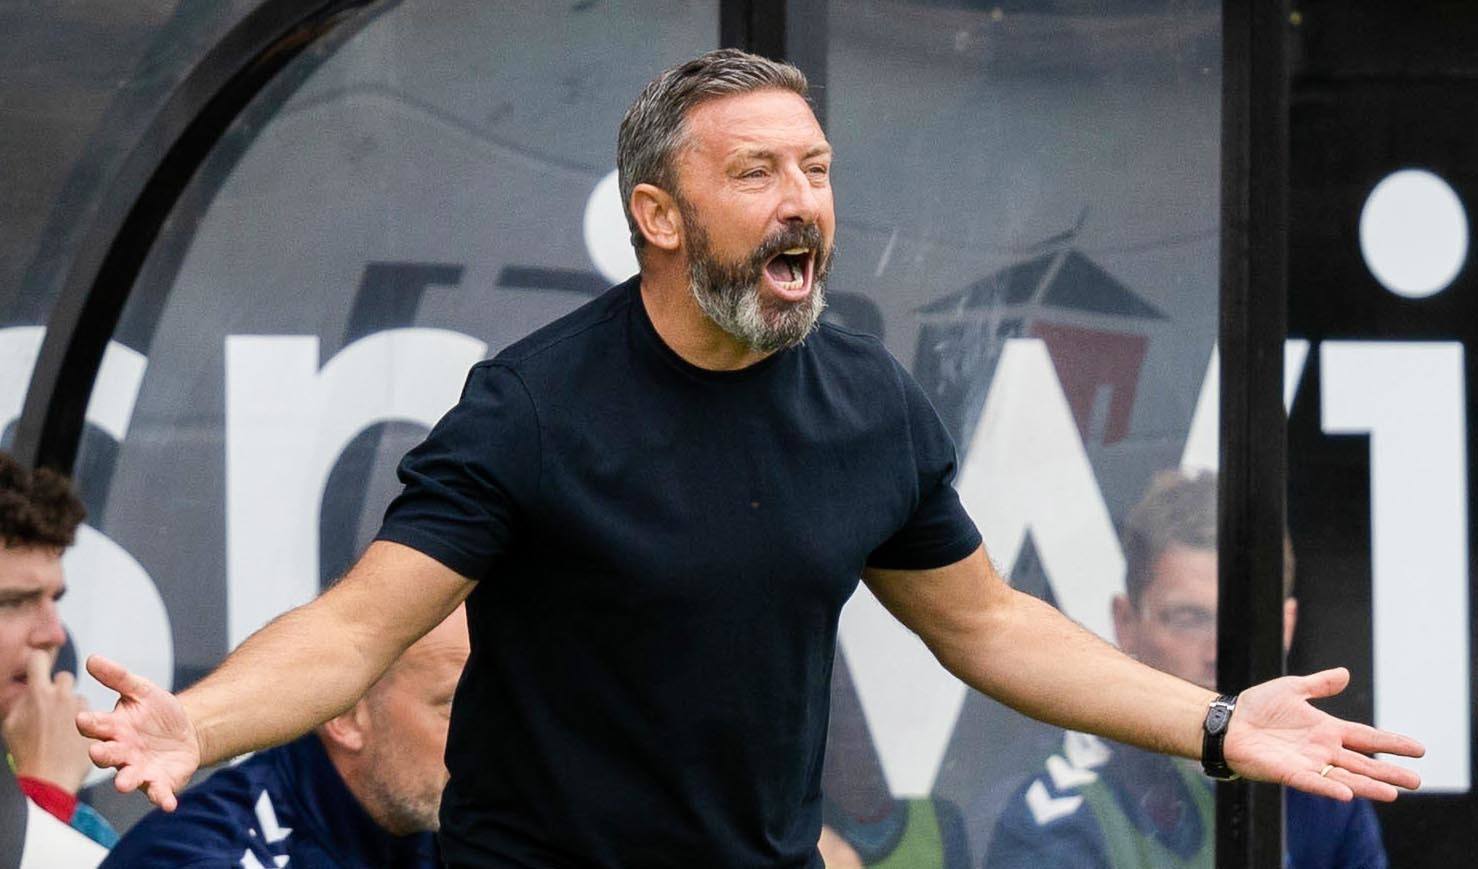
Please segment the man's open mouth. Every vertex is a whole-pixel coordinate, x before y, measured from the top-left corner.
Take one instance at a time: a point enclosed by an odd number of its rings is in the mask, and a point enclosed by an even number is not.
[[[793,247],[774,256],[765,264],[765,274],[784,298],[803,298],[809,288],[815,251],[809,247]]]

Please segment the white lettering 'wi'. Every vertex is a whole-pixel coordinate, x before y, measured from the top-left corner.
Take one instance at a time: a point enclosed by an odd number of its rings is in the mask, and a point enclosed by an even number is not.
[[[457,332],[426,328],[405,328],[381,331],[350,344],[319,369],[319,341],[315,336],[229,336],[226,341],[228,643],[233,647],[280,612],[315,598],[319,584],[319,510],[325,484],[340,454],[363,429],[380,422],[405,421],[431,427],[457,400],[468,369],[486,353],[485,343]]]
[[[1110,637],[1110,599],[1122,586],[1123,558],[1073,416],[1043,341],[1013,338],[1004,348],[988,398],[956,484],[963,502],[985,537],[986,545],[1008,577],[1030,530],[1060,608],[1104,637]],[[863,585],[843,611],[839,636],[887,779],[895,796],[917,796],[929,794],[965,699],[966,687],[939,664],[919,639],[890,616]]]
[[[1419,736],[1427,746],[1427,756],[1406,763],[1423,777],[1423,791],[1465,792],[1470,789],[1471,711],[1469,696],[1468,497],[1463,346],[1456,342],[1351,342],[1326,342],[1321,345],[1322,427],[1327,434],[1368,434],[1370,452],[1372,597],[1375,725]]]

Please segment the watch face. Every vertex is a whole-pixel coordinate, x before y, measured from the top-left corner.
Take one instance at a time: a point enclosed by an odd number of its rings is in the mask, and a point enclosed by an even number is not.
[[[1207,731],[1213,734],[1220,734],[1225,728],[1229,720],[1230,714],[1228,710],[1218,704],[1211,707],[1206,720],[1206,727]]]

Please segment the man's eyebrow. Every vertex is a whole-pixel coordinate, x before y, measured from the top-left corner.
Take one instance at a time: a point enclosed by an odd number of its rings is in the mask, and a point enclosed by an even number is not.
[[[777,156],[774,150],[766,148],[749,147],[736,149],[732,155],[732,159],[741,160],[774,160]],[[829,156],[834,152],[830,144],[819,144],[809,149],[802,155],[801,159],[808,159],[819,156]]]
[[[776,156],[773,150],[762,148],[741,148],[735,150],[732,155],[733,159],[742,160],[749,160],[753,159],[764,160],[773,160]]]
[[[12,603],[19,602],[34,598],[39,598],[42,593],[42,589],[37,588],[29,589],[15,589],[0,589],[0,603]]]

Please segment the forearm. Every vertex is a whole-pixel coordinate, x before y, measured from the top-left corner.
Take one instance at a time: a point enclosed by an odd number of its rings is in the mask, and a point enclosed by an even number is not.
[[[339,623],[334,610],[321,599],[283,614],[244,641],[215,671],[179,696],[195,730],[203,766],[291,740],[351,706],[380,675],[400,650],[389,648],[376,652],[360,647],[352,630]]]
[[[1138,663],[1037,598],[1007,588],[1007,595],[983,612],[947,622],[925,639],[942,664],[967,684],[1029,716],[1070,729],[1088,732],[1160,752],[1199,759],[1201,751],[1201,725],[1213,692]]]
[[[202,765],[287,741],[350,708],[410,644],[446,618],[466,597],[474,585],[423,554],[395,543],[375,542],[346,577],[314,601],[282,615],[247,639],[216,671],[179,697],[200,743]]]

